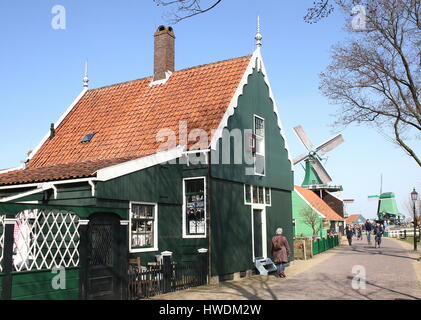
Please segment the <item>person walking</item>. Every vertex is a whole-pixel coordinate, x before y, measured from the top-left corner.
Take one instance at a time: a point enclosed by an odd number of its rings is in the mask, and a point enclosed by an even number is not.
[[[362,227],[359,225],[358,224],[357,231],[357,238],[358,240],[362,240]]]
[[[365,226],[367,241],[370,246],[371,244],[371,233],[373,229],[373,227],[369,219],[367,219],[364,228]]]
[[[290,255],[290,249],[287,238],[283,234],[283,229],[279,227],[276,231],[276,235],[272,239],[272,243],[271,254],[273,258],[273,261],[277,267],[277,272],[280,278],[286,278],[285,272],[285,268],[288,263],[288,259]]]
[[[350,246],[352,246],[352,242],[353,232],[352,228],[348,225],[347,224],[345,231],[348,242]]]
[[[383,226],[379,223],[376,223],[378,224],[374,227],[375,241],[375,248],[380,248],[381,243],[381,239],[384,232],[384,230]]]

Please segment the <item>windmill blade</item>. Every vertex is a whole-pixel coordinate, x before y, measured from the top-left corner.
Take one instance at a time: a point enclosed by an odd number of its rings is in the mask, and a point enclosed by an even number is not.
[[[323,155],[329,152],[337,147],[344,142],[344,139],[342,135],[340,134],[337,135],[326,142],[320,145],[316,148],[316,152],[321,154],[322,155]]]
[[[294,130],[301,141],[304,145],[308,151],[312,151],[313,147],[314,147],[312,143],[305,132],[302,126],[300,125],[295,127],[294,126]]]
[[[312,166],[315,171],[320,179],[324,184],[327,184],[333,180],[331,178],[325,169],[320,161],[316,158],[314,158],[313,160]]]
[[[293,159],[293,165],[295,165],[304,160],[308,158],[308,154],[303,154]]]

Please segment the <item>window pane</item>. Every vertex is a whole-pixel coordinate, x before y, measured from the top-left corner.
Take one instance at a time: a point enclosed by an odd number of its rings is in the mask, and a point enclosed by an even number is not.
[[[245,185],[245,202],[247,203],[251,203],[251,186],[249,185]]]
[[[253,203],[258,203],[258,190],[257,186],[253,186]]]
[[[154,218],[155,207],[154,205],[136,204],[132,204],[131,221],[131,248],[145,248],[154,246]]]
[[[264,175],[265,173],[265,157],[261,155],[257,154],[255,158],[255,172],[258,174]]]
[[[265,188],[265,203],[267,204],[271,204],[271,189],[269,188]]]
[[[257,117],[255,117],[255,134],[261,137],[264,137],[264,120]]]
[[[259,187],[258,189],[259,193],[258,200],[259,200],[259,204],[263,204],[264,203],[263,188],[264,187]]]
[[[256,140],[256,153],[259,154],[264,155],[265,152],[264,147],[264,139],[259,137],[257,137]]]
[[[195,235],[200,234],[205,234],[206,225],[205,218],[205,196],[204,187],[205,189],[204,179],[195,179],[193,180],[186,180],[185,185],[186,195],[185,193],[186,209],[185,215],[186,217],[186,226],[187,234]]]

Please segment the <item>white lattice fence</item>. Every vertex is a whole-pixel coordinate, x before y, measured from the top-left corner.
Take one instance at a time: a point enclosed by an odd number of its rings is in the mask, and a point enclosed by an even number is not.
[[[23,211],[16,216],[17,220],[14,229],[14,254],[13,259],[15,271],[24,271],[48,269],[55,267],[77,267],[79,264],[79,254],[78,250],[79,242],[79,235],[78,228],[79,220],[78,216],[70,212],[59,210],[46,210],[33,209]]]
[[[4,221],[5,217],[6,216],[2,215],[0,217],[0,272],[4,271],[3,270],[2,263],[3,265],[3,259],[4,253],[3,255],[4,247]]]

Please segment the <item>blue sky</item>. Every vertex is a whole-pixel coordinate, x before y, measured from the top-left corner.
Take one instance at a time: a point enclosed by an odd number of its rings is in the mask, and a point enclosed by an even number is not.
[[[166,9],[155,5],[152,0],[89,1],[75,0],[5,0],[0,2],[0,111],[0,168],[14,167],[25,159],[25,153],[36,146],[49,129],[50,123],[55,122],[82,89],[83,67],[85,60],[89,60],[90,87],[93,88],[148,76],[153,72],[153,34],[157,26],[166,22],[162,17]],[[256,16],[261,15],[263,42],[262,52],[292,155],[297,156],[305,151],[291,129],[301,123],[315,144],[321,143],[337,132],[330,125],[334,120],[333,114],[337,107],[330,104],[318,91],[319,75],[329,63],[331,46],[347,37],[343,30],[343,16],[338,12],[317,24],[309,25],[302,20],[312,0],[288,1],[226,0],[211,12],[184,21],[174,26],[176,37],[176,69],[184,68],[252,53],[255,47]],[[407,215],[406,203],[414,185],[421,192],[421,171],[415,162],[373,129],[364,127],[352,126],[342,131],[346,142],[330,153],[326,166],[335,183],[344,185],[344,196],[357,201],[348,207],[349,213],[361,213],[368,217],[374,217],[377,203],[367,201],[367,196],[378,193],[380,186],[380,174],[383,173],[383,191],[395,192],[401,212]],[[55,30],[50,26],[54,15],[50,12],[55,5],[62,5],[66,10],[66,30]],[[297,165],[295,172],[296,184],[302,184],[303,170]],[[414,149],[420,153],[421,145],[419,140]]]

